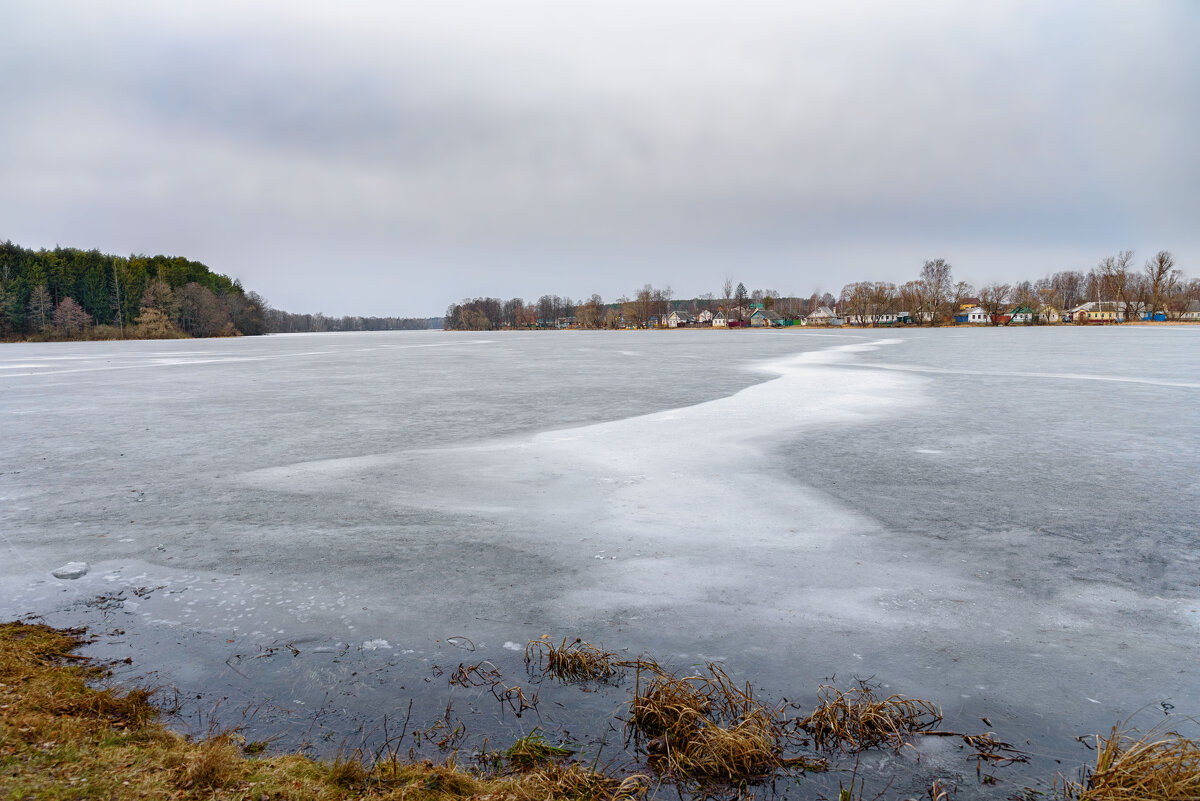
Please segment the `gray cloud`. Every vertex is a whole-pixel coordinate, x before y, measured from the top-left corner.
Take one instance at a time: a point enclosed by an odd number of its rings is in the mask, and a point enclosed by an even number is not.
[[[1173,249],[1190,275],[1197,271],[1200,165],[1196,150],[1199,10],[1187,3],[854,3],[842,5],[680,3],[525,3],[357,4],[337,11],[303,4],[164,4],[16,3],[0,36],[0,90],[14,124],[0,128],[0,168],[5,176],[0,235],[30,246],[66,245],[185,254],[240,278],[284,308],[332,313],[434,313],[464,294],[621,294],[649,281],[689,294],[715,290],[726,273],[754,285],[804,293],[864,278],[907,280],[925,257],[948,256],[961,276],[980,281],[1026,277],[1089,264],[1116,248]]]

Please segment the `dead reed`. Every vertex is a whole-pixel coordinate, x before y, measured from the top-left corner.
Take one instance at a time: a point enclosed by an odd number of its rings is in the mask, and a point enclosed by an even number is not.
[[[1088,771],[1082,783],[1067,782],[1067,796],[1080,801],[1194,801],[1200,798],[1200,744],[1175,732],[1156,729],[1144,734],[1115,725],[1108,738],[1097,736],[1097,758],[1095,768]]]
[[[525,664],[537,663],[546,672],[563,681],[607,680],[620,676],[620,666],[614,653],[605,651],[578,638],[570,643],[564,638],[561,645],[556,646],[546,638],[529,642],[525,650]]]
[[[198,743],[195,748],[174,755],[179,761],[175,768],[175,783],[180,789],[189,790],[213,791],[227,786],[243,771],[245,764],[239,749],[229,734],[222,734]]]
[[[450,685],[457,685],[465,688],[487,686],[493,686],[503,680],[501,671],[490,661],[485,660],[469,666],[461,663],[449,680]]]
[[[581,801],[634,801],[645,797],[648,787],[646,776],[636,775],[619,778],[602,774],[576,762],[567,764],[551,763],[512,778],[510,795],[518,801],[543,801],[547,799],[577,799]]]
[[[652,738],[661,737],[667,740],[681,740],[689,736],[700,724],[712,707],[710,682],[704,676],[679,676],[661,668],[654,660],[644,658],[635,663],[636,675],[635,696],[630,706],[631,721],[640,733]]]
[[[627,724],[627,738],[644,735],[651,762],[660,772],[679,779],[713,779],[725,781],[755,781],[767,778],[779,769],[823,769],[824,763],[802,757],[784,757],[786,747],[799,744],[780,707],[770,709],[755,699],[751,685],[737,685],[721,668],[709,662],[703,674],[681,676],[666,670],[651,659],[636,661],[637,682]]]
[[[823,749],[839,749],[848,753],[857,753],[873,747],[884,746],[899,750],[912,734],[928,730],[937,725],[942,719],[939,709],[931,702],[894,695],[882,700],[876,698],[869,687],[865,685],[843,692],[825,684],[818,691],[818,707],[808,716],[799,722],[799,727],[811,734],[816,746]]]

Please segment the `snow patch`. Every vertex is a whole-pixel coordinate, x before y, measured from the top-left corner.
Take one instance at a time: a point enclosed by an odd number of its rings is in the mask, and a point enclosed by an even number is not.
[[[81,578],[89,572],[89,565],[85,562],[70,562],[52,571],[52,575],[57,578],[67,580],[73,580]]]
[[[393,648],[386,639],[375,639],[371,640],[365,641],[359,646],[363,650],[369,650],[371,651],[385,649],[390,650]]]

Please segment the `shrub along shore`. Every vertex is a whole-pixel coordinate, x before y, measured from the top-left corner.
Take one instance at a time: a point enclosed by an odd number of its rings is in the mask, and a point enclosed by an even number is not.
[[[526,654],[531,667],[564,682],[619,681],[635,673],[636,690],[625,719],[625,738],[642,760],[643,771],[611,775],[574,759],[571,749],[548,742],[536,730],[504,751],[475,756],[471,766],[410,759],[388,744],[368,759],[359,753],[324,763],[298,754],[262,755],[262,743],[247,743],[234,731],[217,731],[204,738],[187,738],[164,725],[150,689],[111,687],[105,667],[73,652],[87,641],[85,631],[12,621],[0,625],[0,799],[75,799],[375,799],[532,801],[536,799],[631,800],[663,792],[694,796],[741,796],[748,786],[826,768],[830,759],[874,749],[901,750],[919,736],[958,737],[979,763],[989,767],[1023,761],[1023,754],[990,733],[968,734],[938,730],[942,715],[933,703],[896,696],[876,698],[867,686],[844,691],[822,687],[817,708],[805,717],[788,717],[789,705],[768,706],[714,664],[693,674],[674,674],[646,657],[628,661],[583,642],[533,642]],[[1061,778],[1054,784],[1056,797],[1081,801],[1200,799],[1200,744],[1173,732],[1155,731],[1145,736],[1115,728],[1108,737],[1097,737],[1097,763],[1077,782]],[[490,672],[487,662],[461,670],[463,682],[486,682]],[[954,790],[935,780],[922,798],[949,800]],[[851,775],[850,788],[839,791],[839,801],[862,798]]]

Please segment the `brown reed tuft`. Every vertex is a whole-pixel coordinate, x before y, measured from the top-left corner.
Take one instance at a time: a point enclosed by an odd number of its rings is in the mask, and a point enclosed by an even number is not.
[[[1200,744],[1175,732],[1156,729],[1144,734],[1115,725],[1107,738],[1097,736],[1097,758],[1095,768],[1088,771],[1082,783],[1067,782],[1067,795],[1079,801],[1192,801],[1200,798]]]
[[[818,691],[818,707],[797,725],[811,734],[817,747],[825,749],[838,749],[850,753],[857,753],[872,747],[884,746],[899,750],[911,735],[933,728],[942,720],[940,711],[933,702],[893,695],[881,700],[876,698],[869,687],[862,686],[843,692],[825,684]]]
[[[606,680],[618,677],[620,672],[616,654],[601,649],[578,638],[570,643],[564,638],[561,645],[556,646],[546,638],[528,642],[525,652],[525,663],[537,662],[545,671],[564,681]]]
[[[680,676],[666,670],[649,658],[636,662],[637,684],[627,726],[632,733],[650,738],[646,745],[652,762],[661,772],[682,779],[713,779],[725,781],[754,781],[767,778],[780,768],[823,769],[824,763],[802,757],[784,757],[785,747],[797,745],[793,729],[786,720],[781,707],[770,709],[755,699],[750,684],[738,685],[718,666],[709,662],[704,673]]]

